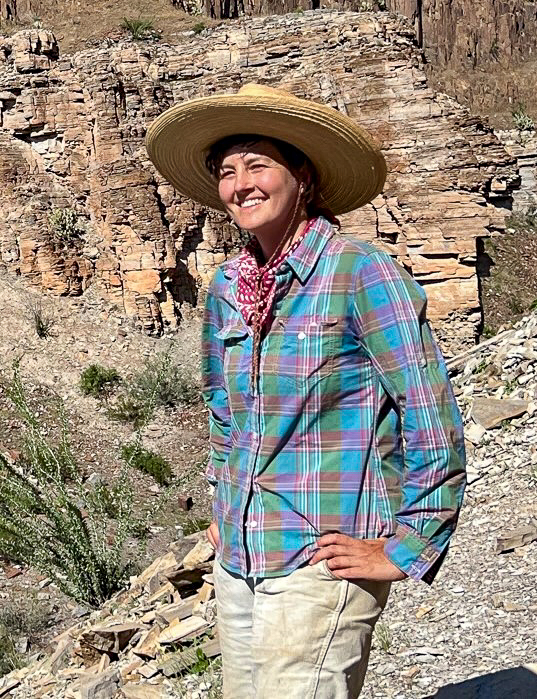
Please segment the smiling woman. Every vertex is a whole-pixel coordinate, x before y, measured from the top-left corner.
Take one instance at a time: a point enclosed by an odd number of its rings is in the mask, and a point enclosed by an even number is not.
[[[279,150],[269,140],[261,140],[251,145],[239,144],[232,146],[225,151],[217,174],[219,195],[226,209],[238,226],[251,232],[260,242],[265,258],[269,259],[277,248],[282,238],[282,231],[286,231],[294,214],[294,236],[298,236],[306,225],[307,217],[305,206],[300,207],[301,211],[295,211],[299,196],[305,189],[305,179],[308,175],[304,172],[301,179],[293,173]]]
[[[283,693],[291,699],[355,699],[360,693],[366,671],[373,628],[386,603],[391,583],[408,577],[431,582],[444,559],[457,519],[464,487],[464,444],[461,421],[445,367],[426,320],[424,291],[388,256],[352,238],[336,234],[334,216],[362,206],[381,192],[386,172],[384,158],[369,134],[340,112],[272,88],[248,84],[237,93],[197,99],[171,108],[151,124],[147,139],[148,153],[162,174],[184,195],[228,213],[238,226],[250,232],[252,238],[236,258],[226,261],[216,272],[207,294],[202,339],[203,395],[209,409],[210,455],[207,477],[215,487],[214,520],[206,533],[216,552],[214,572],[226,699],[273,699]]]
[[[267,242],[276,237],[276,243],[262,245],[264,255],[267,260],[276,248],[282,237],[281,231],[286,229],[285,212],[291,211],[299,194],[299,190],[307,219],[321,214],[339,226],[339,222],[327,208],[323,209],[316,200],[317,172],[308,157],[295,147],[278,139],[263,137],[251,134],[238,134],[221,140],[211,146],[206,162],[207,167],[219,182],[218,190],[221,201],[238,226],[257,236],[257,222],[265,228]],[[264,209],[262,219],[239,219],[237,205],[242,210],[251,207],[257,208],[264,202],[270,202],[271,206]],[[274,221],[275,236],[270,236],[270,219]]]

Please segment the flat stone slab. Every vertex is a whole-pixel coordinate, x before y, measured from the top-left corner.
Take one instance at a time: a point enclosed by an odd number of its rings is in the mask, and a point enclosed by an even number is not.
[[[496,552],[500,553],[524,546],[537,540],[537,524],[531,524],[505,533],[497,538],[496,548]]]
[[[505,420],[518,417],[524,414],[527,410],[529,405],[527,401],[514,399],[496,399],[481,397],[475,399],[472,406],[471,414],[474,421],[486,429],[491,429],[501,424]]]

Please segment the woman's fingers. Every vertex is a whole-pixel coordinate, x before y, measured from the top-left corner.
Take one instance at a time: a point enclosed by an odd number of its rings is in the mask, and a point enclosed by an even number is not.
[[[351,547],[340,545],[332,545],[328,546],[325,546],[316,551],[314,555],[310,561],[311,566],[312,565],[322,560],[331,559],[336,556],[351,555],[352,551]]]
[[[213,521],[209,527],[206,531],[206,535],[209,542],[213,547],[214,549],[218,549],[219,539],[219,535],[217,523]]]
[[[319,548],[315,553],[310,561],[311,565],[326,559],[328,568],[338,577],[351,580],[356,579],[385,580],[393,581],[403,579],[407,576],[389,560],[384,553],[385,538],[358,540],[341,534],[330,534],[322,536],[318,541]]]
[[[336,571],[340,569],[356,567],[360,567],[356,558],[351,556],[338,556],[328,559],[327,564],[331,571]]]

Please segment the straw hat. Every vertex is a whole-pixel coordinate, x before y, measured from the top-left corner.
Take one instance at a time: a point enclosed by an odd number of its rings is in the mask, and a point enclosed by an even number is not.
[[[255,84],[246,84],[237,93],[197,98],[177,105],[165,111],[149,127],[146,138],[148,154],[155,166],[180,194],[218,210],[225,210],[218,196],[217,182],[204,165],[210,146],[224,137],[244,133],[276,138],[292,144],[308,156],[316,168],[319,180],[318,197],[322,206],[327,208],[337,215],[353,210],[369,202],[382,190],[386,175],[386,164],[379,148],[368,133],[347,116],[330,107],[296,97],[286,91]]]

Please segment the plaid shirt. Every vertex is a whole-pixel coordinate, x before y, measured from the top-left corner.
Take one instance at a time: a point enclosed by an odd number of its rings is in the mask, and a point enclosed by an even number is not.
[[[207,295],[202,342],[203,395],[209,409],[210,455],[207,477],[216,486],[214,513],[220,536],[219,560],[227,570],[246,576],[285,576],[314,555],[317,537],[334,530],[357,538],[388,537],[384,548],[388,558],[411,577],[431,581],[444,557],[461,505],[465,481],[462,423],[443,361],[425,317],[426,297],[420,286],[387,255],[366,244],[337,234],[326,220],[319,217],[295,252],[285,259],[277,272],[272,324],[261,344],[259,381],[252,392],[249,382],[253,337],[236,304],[237,258],[224,262],[216,272]]]

